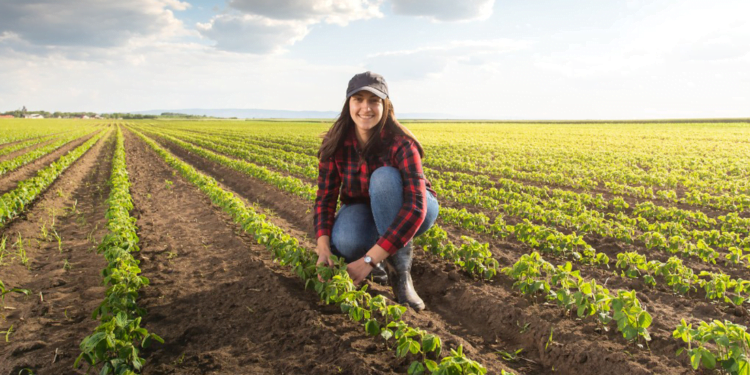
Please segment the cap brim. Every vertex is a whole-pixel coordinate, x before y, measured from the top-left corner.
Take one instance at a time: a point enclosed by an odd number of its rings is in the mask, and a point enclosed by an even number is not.
[[[370,92],[379,97],[383,99],[387,98],[387,95],[381,91],[371,87],[367,86],[366,86],[354,90],[348,93],[347,94],[347,98],[348,98],[360,91],[366,91]]]

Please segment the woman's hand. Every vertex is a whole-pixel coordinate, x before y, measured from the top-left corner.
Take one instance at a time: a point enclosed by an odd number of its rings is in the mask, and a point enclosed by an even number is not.
[[[373,271],[373,267],[364,262],[364,257],[363,257],[347,265],[347,271],[351,279],[353,280],[355,285],[360,283]],[[366,254],[366,256],[371,256],[373,264],[379,264],[389,256],[389,253],[380,246],[376,244]]]
[[[333,266],[334,264],[330,258],[332,254],[330,248],[330,236],[322,236],[318,238],[317,243],[316,252],[318,256],[318,261],[317,259],[316,265],[324,264],[329,266]]]
[[[364,257],[363,257],[347,265],[347,271],[350,277],[353,281],[355,285],[360,284],[371,272],[373,268],[369,265],[364,262]]]

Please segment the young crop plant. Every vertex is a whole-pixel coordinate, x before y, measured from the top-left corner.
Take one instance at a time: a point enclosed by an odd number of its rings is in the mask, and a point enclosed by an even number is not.
[[[0,266],[4,265],[3,260],[7,253],[7,248],[6,250],[7,242],[7,236],[3,235],[1,239],[0,240]]]
[[[414,244],[418,246],[422,246],[425,250],[444,259],[448,260],[461,268],[471,275],[487,280],[491,279],[496,275],[499,264],[493,257],[488,244],[484,243],[480,243],[470,237],[462,236],[463,243],[460,247],[456,247],[453,243],[449,241],[447,233],[437,225],[435,225],[421,236],[414,239]]]
[[[337,265],[331,268],[316,265],[316,257],[314,253],[300,246],[297,240],[286,233],[280,228],[267,221],[264,215],[259,214],[231,193],[220,188],[215,180],[198,172],[192,167],[176,158],[140,132],[132,130],[186,179],[208,195],[212,202],[223,209],[247,232],[253,235],[256,241],[269,249],[280,264],[291,267],[293,272],[305,281],[306,288],[312,286],[326,304],[335,303],[353,320],[362,323],[368,334],[381,337],[389,345],[389,341],[393,340],[397,356],[412,358],[408,374],[421,374],[428,370],[432,374],[486,374],[486,369],[478,363],[466,357],[461,347],[451,351],[439,361],[435,360],[442,352],[442,342],[438,337],[409,326],[400,317],[407,309],[402,306],[388,306],[381,297],[372,297],[365,288],[357,289],[348,275],[343,260],[335,260]]]
[[[750,337],[745,326],[738,325],[726,320],[722,322],[718,320],[708,323],[702,321],[695,329],[683,319],[673,333],[673,337],[680,339],[688,345],[688,347],[678,349],[677,356],[686,353],[690,359],[692,367],[697,370],[701,365],[709,370],[718,369],[721,373],[733,375],[750,375]]]
[[[514,286],[529,296],[541,292],[547,300],[555,302],[566,311],[575,309],[577,317],[582,319],[591,316],[595,316],[604,329],[614,319],[617,323],[618,329],[627,341],[637,341],[640,337],[650,342],[650,336],[647,329],[651,323],[651,317],[642,307],[641,303],[637,299],[634,291],[618,291],[614,294],[594,280],[585,281],[580,275],[579,271],[574,271],[570,262],[556,267],[544,260],[536,251],[530,254],[525,254],[511,267],[504,267],[501,271],[515,280]]]
[[[24,211],[26,207],[40,194],[57,179],[58,176],[87,151],[107,132],[105,131],[100,131],[86,142],[64,155],[47,167],[37,172],[36,176],[23,181],[19,182],[14,190],[6,193],[0,197],[0,228]],[[51,227],[54,227],[54,221]]]
[[[612,298],[612,309],[614,313],[613,318],[617,322],[618,330],[622,333],[624,338],[629,341],[637,340],[639,337],[643,337],[646,341],[652,340],[647,329],[652,324],[652,318],[650,314],[643,309],[639,301],[636,297],[636,291],[625,291],[619,290],[617,296]]]
[[[4,283],[0,279],[0,307],[5,307],[5,296],[10,293],[17,293],[21,294],[28,295],[30,294],[30,290],[21,288],[7,288]]]
[[[103,281],[107,288],[105,298],[92,314],[92,318],[100,320],[100,324],[91,335],[83,339],[80,345],[81,353],[73,364],[77,369],[83,360],[91,368],[101,368],[100,374],[134,374],[142,368],[145,362],[139,355],[140,349],[149,347],[152,341],[163,343],[164,339],[140,326],[144,311],[136,305],[139,289],[149,283],[148,279],[140,275],[137,261],[130,253],[139,251],[134,217],[130,217],[129,211],[133,209],[132,199],[129,192],[129,183],[125,160],[123,134],[118,126],[115,154],[113,158],[110,182],[112,187],[108,201],[109,207],[106,214],[108,231],[98,248],[109,264],[102,272]]]

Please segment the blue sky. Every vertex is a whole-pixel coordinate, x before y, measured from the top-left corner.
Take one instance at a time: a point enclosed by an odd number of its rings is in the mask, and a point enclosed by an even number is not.
[[[89,110],[101,112],[191,108],[246,108],[339,111],[350,76],[368,69],[385,75],[397,113],[436,113],[468,118],[522,119],[610,119],[750,116],[750,4],[747,0],[683,1],[612,0],[526,1],[475,0],[133,0],[125,2],[102,0],[2,0],[0,8],[0,111],[21,108],[70,111]]]

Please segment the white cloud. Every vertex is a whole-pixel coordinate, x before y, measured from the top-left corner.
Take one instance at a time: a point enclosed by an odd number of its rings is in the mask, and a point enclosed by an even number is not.
[[[183,10],[189,7],[188,3],[175,0],[132,0],[128,1],[106,0],[0,0],[0,34],[14,34],[16,41],[23,41],[29,46],[60,47],[108,47],[124,45],[134,38],[154,36],[165,37],[179,34],[182,30],[182,23],[175,18],[171,10]]]
[[[529,48],[532,44],[527,41],[504,39],[494,39],[492,40],[472,40],[452,41],[439,45],[422,47],[411,50],[389,51],[371,55],[366,58],[365,65],[393,80],[419,80],[425,77],[439,75],[450,63],[456,63],[481,66],[491,64],[500,55]]]
[[[306,20],[312,23],[324,22],[344,26],[351,21],[381,17],[383,16],[379,9],[382,0],[229,0],[228,5],[232,8],[248,14],[259,15],[274,19],[285,20]]]
[[[302,110],[339,110],[343,103],[347,81],[360,68],[343,65],[315,65],[299,59],[291,59],[276,55],[249,55],[225,52],[200,44],[163,43],[120,51],[122,56],[137,56],[134,62],[123,58],[106,61],[71,60],[61,56],[14,55],[0,60],[0,82],[4,83],[0,95],[0,111],[15,109],[25,105],[30,109],[61,110],[121,111],[132,110],[194,108],[256,108]]]
[[[217,49],[229,51],[259,54],[281,52],[284,47],[292,45],[307,35],[311,26],[322,22],[344,26],[353,21],[380,17],[384,16],[379,9],[382,0],[230,0],[228,3],[229,9],[222,14],[213,17],[209,22],[196,24],[201,35],[214,41]]]
[[[196,25],[199,31],[203,36],[216,41],[215,47],[220,50],[261,54],[271,53],[281,51],[284,46],[291,45],[305,37],[309,31],[307,22],[294,20],[274,20],[262,16],[252,15],[224,14],[213,17],[210,22]]]
[[[398,15],[417,16],[421,16],[429,18],[435,21],[444,21],[448,22],[455,21],[482,20],[489,18],[492,14],[494,4],[495,0],[462,0],[458,1],[452,0],[391,0],[393,12]]]

